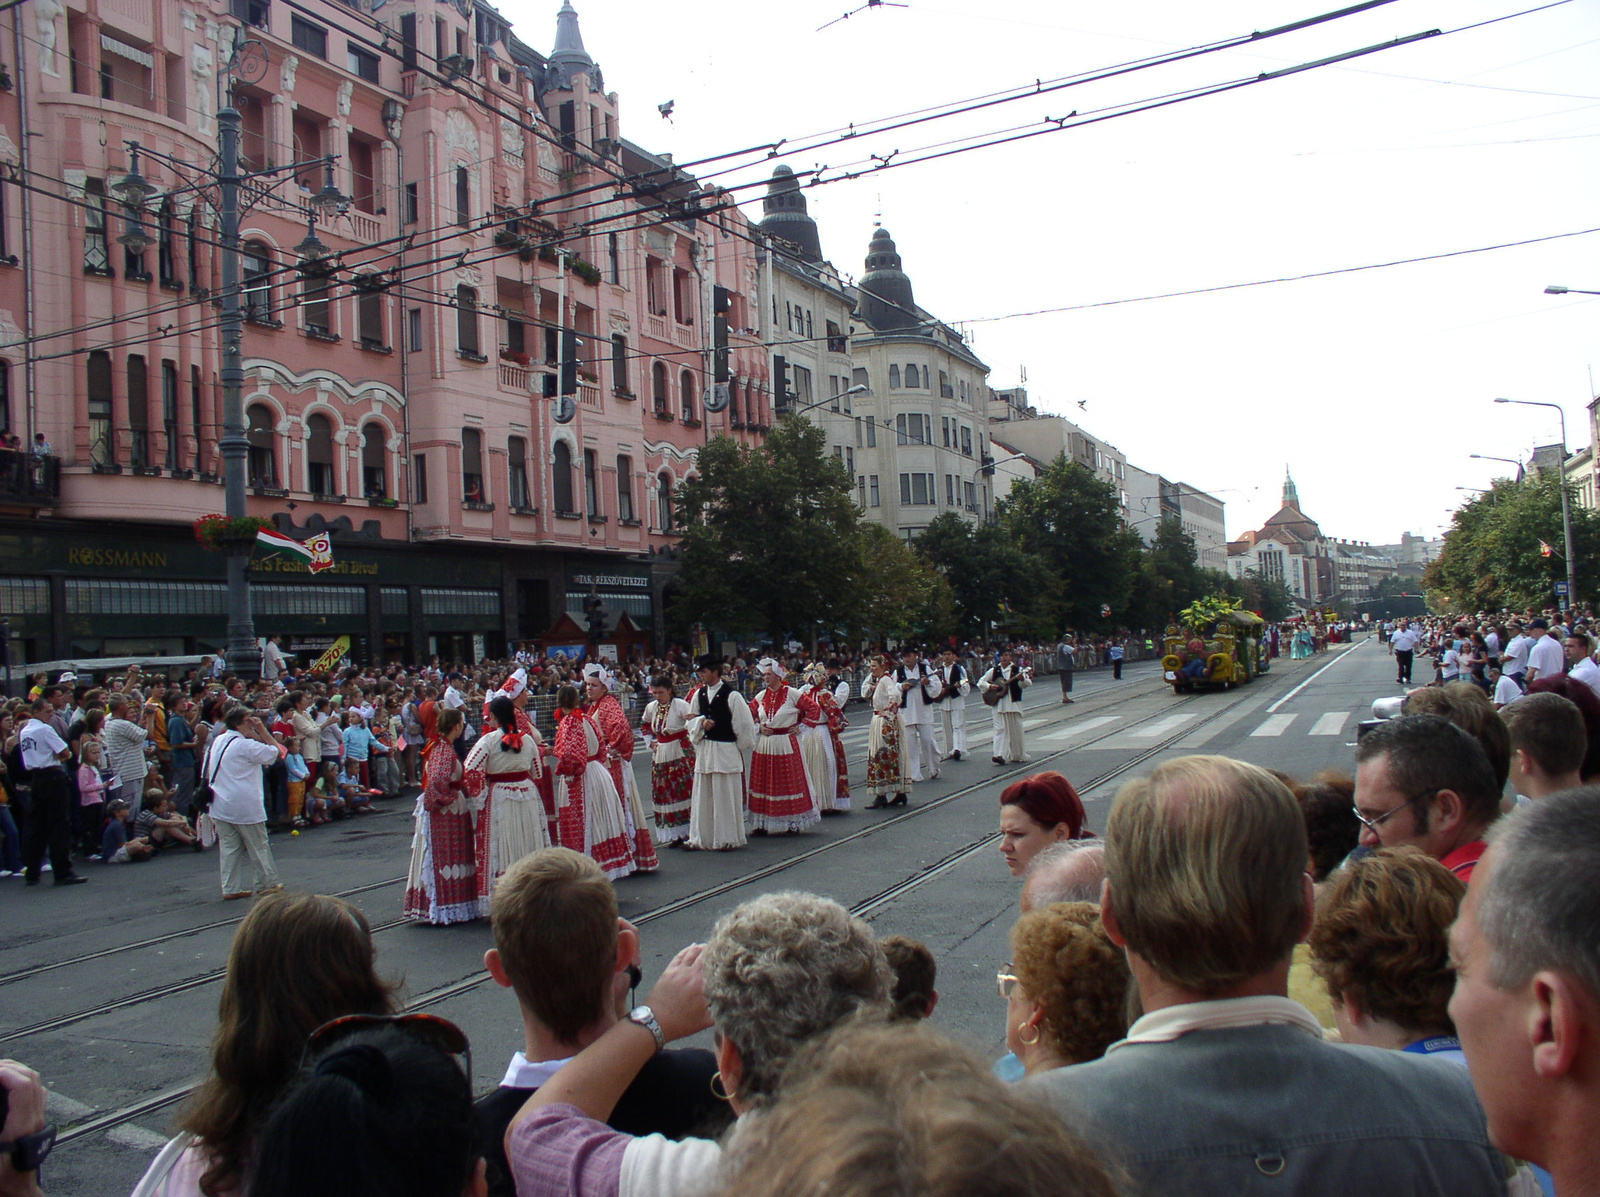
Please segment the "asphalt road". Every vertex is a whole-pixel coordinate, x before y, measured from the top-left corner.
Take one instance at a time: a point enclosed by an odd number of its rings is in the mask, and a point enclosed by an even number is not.
[[[1117,785],[1165,758],[1199,752],[1232,755],[1303,777],[1328,768],[1352,770],[1355,729],[1375,698],[1393,693],[1390,661],[1374,638],[1303,662],[1279,660],[1270,674],[1238,690],[1177,697],[1161,681],[1157,662],[1130,663],[1119,683],[1106,670],[1078,674],[1074,706],[1061,705],[1054,677],[1027,691],[1027,765],[999,767],[988,761],[989,713],[975,697],[968,700],[970,759],[945,763],[940,780],[915,786],[909,808],[832,817],[804,836],[754,839],[743,852],[690,854],[664,850],[661,872],[618,884],[622,912],[642,927],[647,983],[680,946],[705,938],[717,916],[751,895],[779,889],[804,889],[832,896],[868,918],[882,934],[912,934],[928,943],[940,964],[937,1024],[989,1055],[1003,1052],[1003,1008],[992,987],[995,968],[1006,960],[1018,889],[1000,859],[996,839],[998,793],[1008,782],[1044,768],[1064,771],[1084,795],[1091,829],[1102,829]],[[83,866],[93,881],[83,887],[22,889],[20,881],[0,881],[0,1054],[24,1060],[45,1075],[64,1139],[44,1172],[47,1192],[109,1197],[127,1194],[167,1134],[182,1094],[204,1072],[230,936],[244,910],[220,901],[215,854],[180,853],[137,866]],[[493,1088],[521,1038],[514,1001],[480,967],[490,937],[486,925],[416,926],[399,919],[411,834],[410,801],[394,801],[373,817],[272,841],[285,884],[345,895],[373,922],[381,972],[401,982],[406,1001],[459,1022],[472,1040],[475,1088]],[[863,777],[867,710],[856,703],[845,738],[854,783]],[[649,787],[641,753],[639,778]]]

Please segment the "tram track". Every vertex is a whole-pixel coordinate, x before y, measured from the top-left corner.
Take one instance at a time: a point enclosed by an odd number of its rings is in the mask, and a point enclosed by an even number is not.
[[[1053,761],[1203,700],[1207,695],[1189,695],[1132,724],[1110,730],[993,773],[952,792],[812,848],[633,915],[629,920],[641,926],[666,918],[794,868],[840,848],[908,824],[973,793],[1036,772]],[[95,1007],[0,1034],[6,1042],[41,1034],[220,981],[226,970],[216,971]],[[197,1079],[90,1117],[60,1131],[56,1142],[61,1145],[128,1123],[182,1101],[200,1083]],[[851,907],[852,913],[865,917],[942,875],[969,859],[994,847],[999,833],[988,833]],[[1086,793],[1128,773],[1251,700],[1252,694],[1246,692],[1197,722],[1188,722],[1116,767],[1078,785]],[[420,993],[403,1007],[412,1012],[443,1003],[482,987],[492,979],[484,972],[477,973]],[[1092,707],[1106,710],[1145,696],[1141,692]],[[406,880],[372,882],[339,896],[368,891]],[[410,920],[398,919],[372,926],[373,934],[407,924]],[[160,943],[204,928],[157,938]],[[120,950],[110,949],[81,958],[92,959]],[[221,920],[206,927],[224,926],[241,920]]]

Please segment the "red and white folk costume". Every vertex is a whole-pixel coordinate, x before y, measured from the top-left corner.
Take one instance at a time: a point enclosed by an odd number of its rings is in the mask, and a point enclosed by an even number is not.
[[[613,882],[635,871],[632,840],[625,807],[605,763],[610,751],[593,721],[580,710],[572,710],[560,718],[555,741],[559,845],[590,855]]]
[[[751,707],[759,734],[751,761],[748,817],[751,828],[774,832],[797,832],[820,820],[800,745],[800,729],[807,716],[818,717],[816,702],[784,683],[776,673],[776,663],[767,658],[760,663],[761,672],[768,677],[768,684]]]
[[[634,732],[617,699],[609,692],[586,707],[585,712],[599,729],[608,750],[605,762],[615,787],[628,811],[634,859],[638,871],[651,872],[660,867],[647,816],[633,776]],[[585,669],[585,679],[596,678],[609,689],[610,676],[595,666]]]
[[[683,699],[672,698],[666,705],[652,699],[643,712],[643,727],[651,752],[652,803],[658,842],[669,843],[688,837],[690,816],[696,757],[687,727],[692,708]]]
[[[447,744],[444,751],[431,752],[424,767],[423,786],[414,811],[416,823],[403,910],[403,917],[440,924],[472,920],[480,916],[476,879],[473,815],[468,798],[461,794],[463,766]]]
[[[477,827],[476,846],[477,892],[481,914],[488,917],[495,884],[510,866],[527,855],[549,845],[547,822],[535,781],[543,768],[537,734],[507,733],[497,727],[480,738],[466,757],[463,789],[481,809]]]
[[[819,793],[819,808],[823,811],[833,810],[842,811],[851,809],[848,763],[842,740],[842,731],[850,725],[834,694],[828,687],[825,675],[817,678],[808,689],[810,695],[817,704],[822,718],[819,728],[828,753],[830,788]]]

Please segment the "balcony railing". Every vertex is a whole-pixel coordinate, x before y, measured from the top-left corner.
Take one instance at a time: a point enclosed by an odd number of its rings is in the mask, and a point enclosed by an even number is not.
[[[526,392],[529,388],[530,382],[530,369],[502,361],[499,365],[499,378],[501,386],[508,389]]]
[[[578,397],[580,405],[593,410],[599,410],[601,406],[600,390],[598,386],[593,384],[580,382],[578,386]]]
[[[0,454],[0,504],[12,504],[19,503],[37,506],[54,506],[60,498],[60,459],[52,455],[37,455],[4,449]]]

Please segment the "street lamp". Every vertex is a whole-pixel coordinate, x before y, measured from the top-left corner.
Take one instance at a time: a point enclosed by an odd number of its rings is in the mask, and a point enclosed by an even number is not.
[[[1587,295],[1600,295],[1600,291],[1577,289],[1559,285],[1548,285],[1543,292],[1548,295],[1582,294]]]
[[[241,116],[230,100],[218,113],[219,147],[216,171],[198,171],[207,184],[215,183],[215,195],[206,197],[218,211],[221,270],[220,327],[223,406],[222,434],[218,442],[225,484],[225,515],[231,522],[248,516],[246,496],[248,443],[243,406],[241,247],[241,192],[245,183],[263,177],[288,175],[321,162],[327,170],[325,187],[310,199],[308,237],[296,250],[309,266],[325,272],[329,251],[315,236],[314,221],[318,213],[327,217],[346,211],[351,203],[334,185],[331,158],[319,158],[255,172],[241,173],[239,159]],[[242,678],[260,676],[261,652],[256,638],[247,570],[253,541],[241,539],[228,546],[227,567],[228,622],[225,655],[229,670]],[[197,168],[176,158],[130,143],[130,170],[110,189],[127,206],[131,219],[119,242],[136,251],[151,244],[139,215],[144,205],[158,190],[138,170],[140,152],[159,158],[179,175]],[[265,189],[251,189],[251,200],[267,193]],[[205,195],[205,187],[196,184],[192,189]]]
[[[1562,458],[1558,476],[1561,504],[1568,590],[1567,597],[1569,607],[1577,601],[1577,594],[1574,545],[1569,500],[1565,475],[1565,467],[1567,440],[1566,436],[1564,410],[1559,404],[1541,401],[1532,401],[1503,398],[1494,398],[1495,404],[1510,404],[1549,407],[1557,411],[1560,421]]]
[[[1517,465],[1521,470],[1522,462],[1518,459],[1507,459],[1502,457],[1473,453],[1468,456],[1473,459],[1498,461],[1504,463]]]

